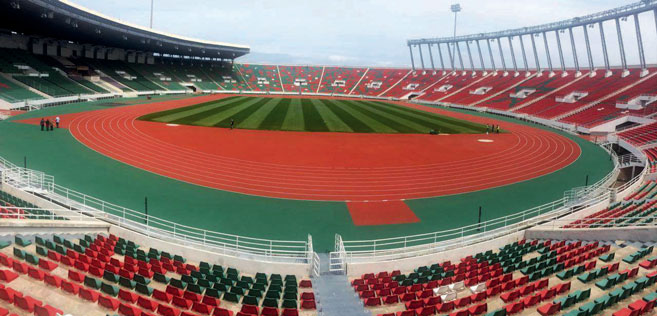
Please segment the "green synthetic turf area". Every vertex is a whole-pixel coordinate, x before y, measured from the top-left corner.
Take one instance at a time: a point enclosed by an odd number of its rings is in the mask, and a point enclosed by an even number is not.
[[[311,233],[316,251],[323,252],[333,249],[335,233],[341,234],[345,240],[369,239],[402,236],[450,229],[477,223],[479,206],[482,206],[482,222],[515,213],[561,198],[566,190],[584,185],[587,177],[592,184],[611,171],[613,165],[607,154],[598,146],[578,137],[554,131],[575,141],[582,148],[582,155],[572,164],[556,172],[531,180],[492,189],[450,196],[405,201],[420,220],[418,223],[380,226],[353,226],[346,204],[342,202],[298,201],[250,196],[201,187],[151,173],[125,164],[97,153],[74,139],[67,129],[44,133],[36,126],[13,122],[13,120],[103,109],[110,103],[134,104],[161,101],[164,97],[148,101],[142,98],[130,100],[109,100],[57,106],[23,114],[6,121],[0,121],[0,155],[21,167],[25,157],[28,168],[43,171],[54,176],[57,184],[76,190],[112,203],[140,211],[144,209],[144,198],[148,196],[149,214],[182,224],[210,230],[252,237],[285,240],[305,240]],[[463,110],[447,109],[454,111],[548,129],[540,126],[490,114]]]
[[[234,96],[219,100],[150,114],[140,117],[141,120],[165,123],[228,128],[233,120],[235,123],[234,127],[242,129],[322,132],[390,133],[415,134],[425,134],[434,131],[448,134],[483,133],[487,128],[483,125],[380,101],[357,100],[315,99]]]

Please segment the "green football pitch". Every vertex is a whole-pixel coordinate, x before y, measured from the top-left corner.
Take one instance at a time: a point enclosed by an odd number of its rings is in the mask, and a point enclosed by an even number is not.
[[[449,134],[472,134],[485,132],[487,128],[483,125],[426,112],[386,102],[363,100],[311,99],[234,96],[219,100],[150,114],[141,117],[140,120],[177,124],[229,128],[232,120],[235,128],[244,129],[321,132],[338,132],[408,134],[425,134],[431,131]]]

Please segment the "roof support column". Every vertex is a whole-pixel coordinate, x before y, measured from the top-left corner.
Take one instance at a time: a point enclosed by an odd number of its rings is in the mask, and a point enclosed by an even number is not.
[[[437,69],[435,67],[434,60],[431,47],[433,45],[430,43],[427,44],[428,46],[429,57],[430,59],[432,71],[433,70]]]
[[[491,47],[490,42],[492,39],[488,38],[490,39],[486,39],[488,47],[489,55],[491,62],[493,71],[494,71],[498,70],[496,68],[494,59]]]
[[[580,70],[579,62],[578,58],[575,40],[574,41],[573,31],[572,27],[569,28],[569,32],[571,43],[571,45],[574,63],[575,69],[578,73]]]
[[[519,36],[521,48],[523,61],[524,65],[525,71],[529,71],[527,59],[526,54],[523,37],[522,35]]]
[[[459,59],[461,71],[462,70],[463,72],[464,68],[464,63],[461,52],[459,42],[457,42],[455,43]]]
[[[603,54],[603,58],[605,66],[606,71],[610,70],[609,58],[608,53],[606,42],[606,39],[604,31],[603,23],[602,21],[598,22],[601,39],[601,43]],[[657,14],[656,16],[656,23],[657,21]]]
[[[593,61],[591,49],[589,36],[588,32],[587,25],[582,25],[583,28],[585,40],[587,55],[589,66],[589,70],[592,72],[594,70],[594,66]]]
[[[441,48],[440,43],[437,43],[437,47],[439,55],[440,62],[441,66],[441,70],[445,71],[445,67],[442,52]]]
[[[419,53],[421,64],[421,69],[424,69],[425,67],[423,56],[422,47],[421,49],[421,44],[419,44],[417,45],[419,52]]]
[[[481,67],[484,72],[486,68],[485,67],[484,61],[480,46],[480,41],[478,40],[476,40],[477,47],[478,51],[478,53],[480,60]]]
[[[548,42],[546,34],[546,32],[543,32],[542,34],[543,36],[545,48],[549,71],[551,72],[553,71],[553,67],[550,55],[550,51]]]
[[[469,59],[470,65],[471,70],[474,71],[475,69],[474,67],[472,55],[469,43],[469,41],[465,41]]]
[[[412,47],[410,43],[408,46],[409,47],[410,57],[413,71],[414,69],[415,71],[415,67],[414,58]]]
[[[564,60],[563,51],[559,33],[561,32],[558,30],[556,30],[555,33],[557,41],[557,45],[558,49],[560,64],[562,72],[563,70],[564,72],[566,68]]]
[[[451,68],[453,71],[457,68],[455,68],[455,63],[454,59],[455,59],[453,55],[452,50],[449,46],[450,46],[450,42],[449,44],[448,42],[448,52],[450,60]],[[453,45],[455,45],[455,43],[451,43]]]
[[[499,52],[501,58],[503,70],[506,71],[507,71],[506,63],[501,44],[501,38],[497,38],[496,40],[497,40]]]
[[[536,69],[539,73],[541,70],[541,68],[536,46],[535,41],[535,35],[537,34],[530,34],[531,41],[533,50],[533,52],[535,59],[535,63]]]
[[[510,49],[513,66],[515,71],[517,72],[518,68],[517,67],[517,63],[516,61],[514,49],[511,36],[507,37]]]
[[[622,34],[621,28],[620,26],[620,22],[619,18],[616,18],[615,20],[617,33],[618,37],[619,46],[621,57],[621,62],[623,70],[627,69],[627,65],[625,52]]]
[[[639,55],[641,67],[642,69],[646,69],[646,64],[644,48],[643,44],[642,39],[639,21],[638,14],[636,13],[635,12],[634,17],[635,29],[636,33]]]

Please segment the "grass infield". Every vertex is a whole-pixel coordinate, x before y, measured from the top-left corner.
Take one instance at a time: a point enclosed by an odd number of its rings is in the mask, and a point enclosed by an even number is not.
[[[229,128],[232,119],[235,123],[235,128],[245,129],[320,132],[425,134],[433,130],[440,133],[453,134],[470,134],[483,133],[487,130],[484,125],[426,112],[381,101],[355,100],[280,98],[233,96],[227,98],[186,107],[148,114],[139,118],[140,120],[166,123],[212,127]]]

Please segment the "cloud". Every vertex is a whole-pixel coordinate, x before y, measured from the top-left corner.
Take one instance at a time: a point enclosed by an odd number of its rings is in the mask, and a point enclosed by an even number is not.
[[[338,55],[329,55],[327,59],[332,62],[335,63],[340,63],[356,61],[357,59],[358,58],[348,56]]]

